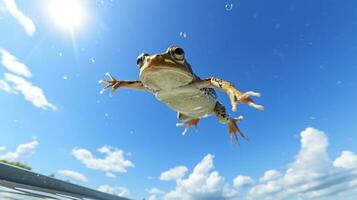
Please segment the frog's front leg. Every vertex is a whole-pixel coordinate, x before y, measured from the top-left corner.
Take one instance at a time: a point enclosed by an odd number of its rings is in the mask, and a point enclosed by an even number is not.
[[[111,79],[109,80],[100,80],[99,83],[107,83],[107,84],[100,92],[101,94],[106,90],[109,88],[112,88],[112,92],[111,90],[110,95],[111,97],[117,89],[121,87],[132,89],[141,90],[146,90],[147,88],[143,85],[141,81],[124,81],[118,80],[111,75],[110,73],[106,73],[106,77],[107,76]]]
[[[207,78],[202,80],[198,80],[192,83],[197,86],[196,87],[200,88],[209,87],[217,88],[227,93],[230,99],[232,107],[232,111],[236,112],[237,110],[236,105],[240,103],[246,103],[251,106],[255,108],[260,110],[264,110],[264,108],[262,105],[258,105],[254,103],[252,99],[251,100],[250,96],[260,97],[260,93],[249,91],[244,93],[235,88],[233,84],[227,81],[221,79],[210,77],[212,78]]]

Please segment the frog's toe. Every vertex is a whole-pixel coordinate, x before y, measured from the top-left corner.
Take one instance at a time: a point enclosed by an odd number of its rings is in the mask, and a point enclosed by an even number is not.
[[[250,91],[244,93],[243,94],[238,92],[234,92],[233,94],[232,101],[232,111],[235,112],[237,111],[237,105],[241,103],[246,103],[250,106],[255,108],[259,110],[264,110],[264,106],[256,104],[253,101],[250,97],[260,97],[261,95],[261,94],[256,92]]]
[[[262,111],[264,110],[264,106],[256,104],[253,102],[249,102],[248,105]]]
[[[102,88],[104,89],[100,90],[100,94],[103,94],[107,89],[112,88],[112,92],[111,90],[110,95],[111,97],[117,89],[118,89],[120,85],[120,81],[119,81],[112,76],[108,71],[105,75],[109,77],[111,79],[109,80],[99,80],[99,83],[106,83],[107,85]]]
[[[229,133],[230,139],[231,144],[232,142],[232,140],[233,134],[235,138],[237,143],[239,144],[239,140],[237,135],[237,131],[239,133],[241,137],[242,137],[246,140],[249,140],[248,137],[245,136],[241,131],[237,125],[236,122],[240,122],[243,118],[243,116],[240,116],[236,118],[231,118],[228,124]]]
[[[104,92],[105,91],[109,88],[113,86],[113,84],[109,81],[105,80],[101,80],[98,82],[103,83],[107,83],[107,85],[103,87],[100,91],[100,94],[103,94]]]
[[[112,81],[116,81],[116,80],[112,75],[112,74],[108,72],[104,74],[109,77]]]
[[[120,82],[116,82],[112,87],[112,89],[109,95],[112,96],[113,96],[113,95],[119,87]]]
[[[243,94],[242,96],[250,97],[249,96],[259,97],[262,95],[260,93],[252,91],[249,91],[244,93]]]
[[[194,118],[196,119],[192,119],[184,122],[178,123],[177,122],[176,126],[186,126],[183,132],[182,131],[182,135],[185,135],[190,127],[193,126],[195,126],[197,128],[198,123],[200,119],[198,118]]]

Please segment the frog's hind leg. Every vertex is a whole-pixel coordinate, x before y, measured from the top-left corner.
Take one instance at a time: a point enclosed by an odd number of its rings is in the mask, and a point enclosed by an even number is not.
[[[231,118],[226,112],[224,105],[217,101],[214,111],[219,122],[228,125],[228,128],[230,140],[231,144],[232,142],[233,135],[234,135],[237,142],[239,144],[238,136],[237,136],[236,132],[238,132],[244,139],[249,140],[241,131],[237,125],[236,123],[241,121],[243,118],[243,116],[240,116],[236,118]]]
[[[198,123],[200,119],[198,118],[193,118],[184,114],[183,114],[179,112],[178,111],[177,118],[182,121],[181,123],[177,123],[176,126],[186,126],[182,134],[185,135],[190,127],[193,126],[197,127]]]
[[[233,84],[227,81],[218,78],[210,77],[212,78],[208,78],[201,80],[196,81],[192,84],[199,88],[201,88],[210,87],[219,89],[226,93],[229,97],[231,102],[232,107],[232,111],[235,112],[237,111],[237,105],[243,103],[245,103],[252,107],[253,107],[259,110],[264,110],[264,106],[256,104],[253,101],[250,97],[259,97],[260,93],[255,92],[251,91],[246,92],[242,92],[236,88],[235,88]]]

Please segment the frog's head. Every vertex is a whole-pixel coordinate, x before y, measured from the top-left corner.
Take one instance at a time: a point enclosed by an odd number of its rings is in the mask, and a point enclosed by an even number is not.
[[[178,46],[173,45],[168,48],[166,52],[157,54],[150,55],[146,53],[140,54],[137,59],[137,65],[140,70],[140,77],[141,81],[145,84],[150,85],[154,82],[161,85],[166,84],[171,87],[182,85],[187,83],[191,81],[195,75],[193,73],[190,64],[186,61],[185,56],[184,50]]]

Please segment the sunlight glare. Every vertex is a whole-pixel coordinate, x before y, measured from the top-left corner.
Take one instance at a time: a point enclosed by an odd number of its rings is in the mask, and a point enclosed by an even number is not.
[[[50,7],[50,12],[52,17],[56,24],[61,26],[65,28],[73,29],[78,27],[82,24],[84,17],[84,13],[82,7],[80,3],[80,0],[51,0]]]

